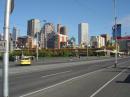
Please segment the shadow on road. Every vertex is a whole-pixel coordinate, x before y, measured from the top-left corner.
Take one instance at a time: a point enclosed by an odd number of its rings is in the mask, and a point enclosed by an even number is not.
[[[116,81],[116,83],[130,83],[130,73],[124,81]]]
[[[120,67],[121,66],[113,67],[115,66],[111,67],[114,69],[118,69],[123,70],[121,69],[126,69],[130,70],[130,67],[126,66]]]

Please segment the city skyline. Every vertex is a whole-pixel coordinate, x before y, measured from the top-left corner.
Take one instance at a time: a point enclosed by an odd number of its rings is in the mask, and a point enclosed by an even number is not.
[[[15,6],[13,14],[11,16],[11,20],[10,25],[11,23],[11,32],[14,25],[16,25],[20,30],[20,35],[26,35],[27,31],[27,21],[33,18],[36,18],[42,20],[46,20],[47,22],[51,22],[55,25],[59,23],[60,23],[68,27],[69,31],[69,36],[75,36],[76,40],[77,43],[78,41],[78,29],[77,31],[78,25],[79,23],[86,22],[89,24],[90,30],[90,36],[104,33],[108,33],[108,34],[112,35],[112,31],[111,28],[113,24],[114,16],[113,4],[113,0],[108,1],[102,0],[100,2],[97,0],[72,0],[57,0],[53,1],[49,0],[41,1],[43,0],[37,0],[31,1],[31,3],[28,1],[23,0],[21,1],[15,1]],[[123,1],[119,0],[118,2],[117,0],[117,9],[118,23],[119,21],[122,25],[122,34],[126,33],[129,34],[130,30],[129,28],[130,22],[129,5],[128,5],[130,1],[129,0],[125,0]],[[1,7],[0,12],[2,14],[0,18],[0,32],[3,32],[3,28],[4,12],[5,3],[4,0],[0,0],[1,3],[0,6]],[[102,4],[99,8],[99,4],[102,3]],[[73,7],[72,5],[73,3]],[[73,15],[72,13],[73,11]]]

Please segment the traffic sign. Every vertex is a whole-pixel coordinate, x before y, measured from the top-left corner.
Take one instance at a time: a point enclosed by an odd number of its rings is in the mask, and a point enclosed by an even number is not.
[[[0,40],[0,52],[5,52],[5,47],[6,41],[2,40],[1,42]]]

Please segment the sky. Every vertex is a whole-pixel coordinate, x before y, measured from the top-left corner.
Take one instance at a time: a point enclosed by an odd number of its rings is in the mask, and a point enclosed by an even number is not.
[[[102,34],[106,33],[110,35],[112,34],[112,25],[114,25],[114,7],[113,0],[15,0],[15,7],[13,12],[10,17],[10,27],[11,31],[14,25],[20,29],[20,36],[27,35],[27,22],[28,20],[36,18],[36,19],[45,20],[48,22],[54,23],[54,24],[56,28],[56,24],[60,23],[65,26],[67,26],[69,32],[68,33],[69,37],[75,36],[77,42],[78,40],[78,24],[83,22],[87,22],[89,25],[89,36],[93,36]],[[122,24],[122,35],[124,35],[125,34],[130,35],[130,0],[116,0],[117,16],[117,22]],[[4,19],[5,3],[6,0],[0,0],[0,32],[3,32]]]

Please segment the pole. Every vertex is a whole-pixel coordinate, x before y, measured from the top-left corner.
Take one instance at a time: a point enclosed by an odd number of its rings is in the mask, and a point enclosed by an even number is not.
[[[116,9],[116,0],[114,0],[114,13],[115,25],[115,39],[116,37],[115,42],[116,47],[115,58],[115,65],[114,66],[116,69],[117,65],[117,22]]]
[[[87,46],[87,58],[88,56],[88,44]]]
[[[9,28],[10,14],[10,6],[11,0],[6,0],[5,14],[4,23],[4,29],[3,27],[4,31],[4,40],[6,41],[5,48],[4,56],[3,61],[4,66],[3,67],[3,97],[9,97],[9,86],[8,82],[9,84],[8,79],[8,75],[9,77],[8,73],[9,65],[8,67],[9,63]]]
[[[39,40],[38,35],[38,31],[37,33],[37,48],[36,46],[37,49],[36,50],[37,54],[36,52],[37,56],[37,62],[38,60],[38,55],[39,43],[38,42]]]
[[[88,56],[88,40],[87,42],[87,58]]]
[[[47,37],[46,26],[45,27],[45,47],[47,50]]]

